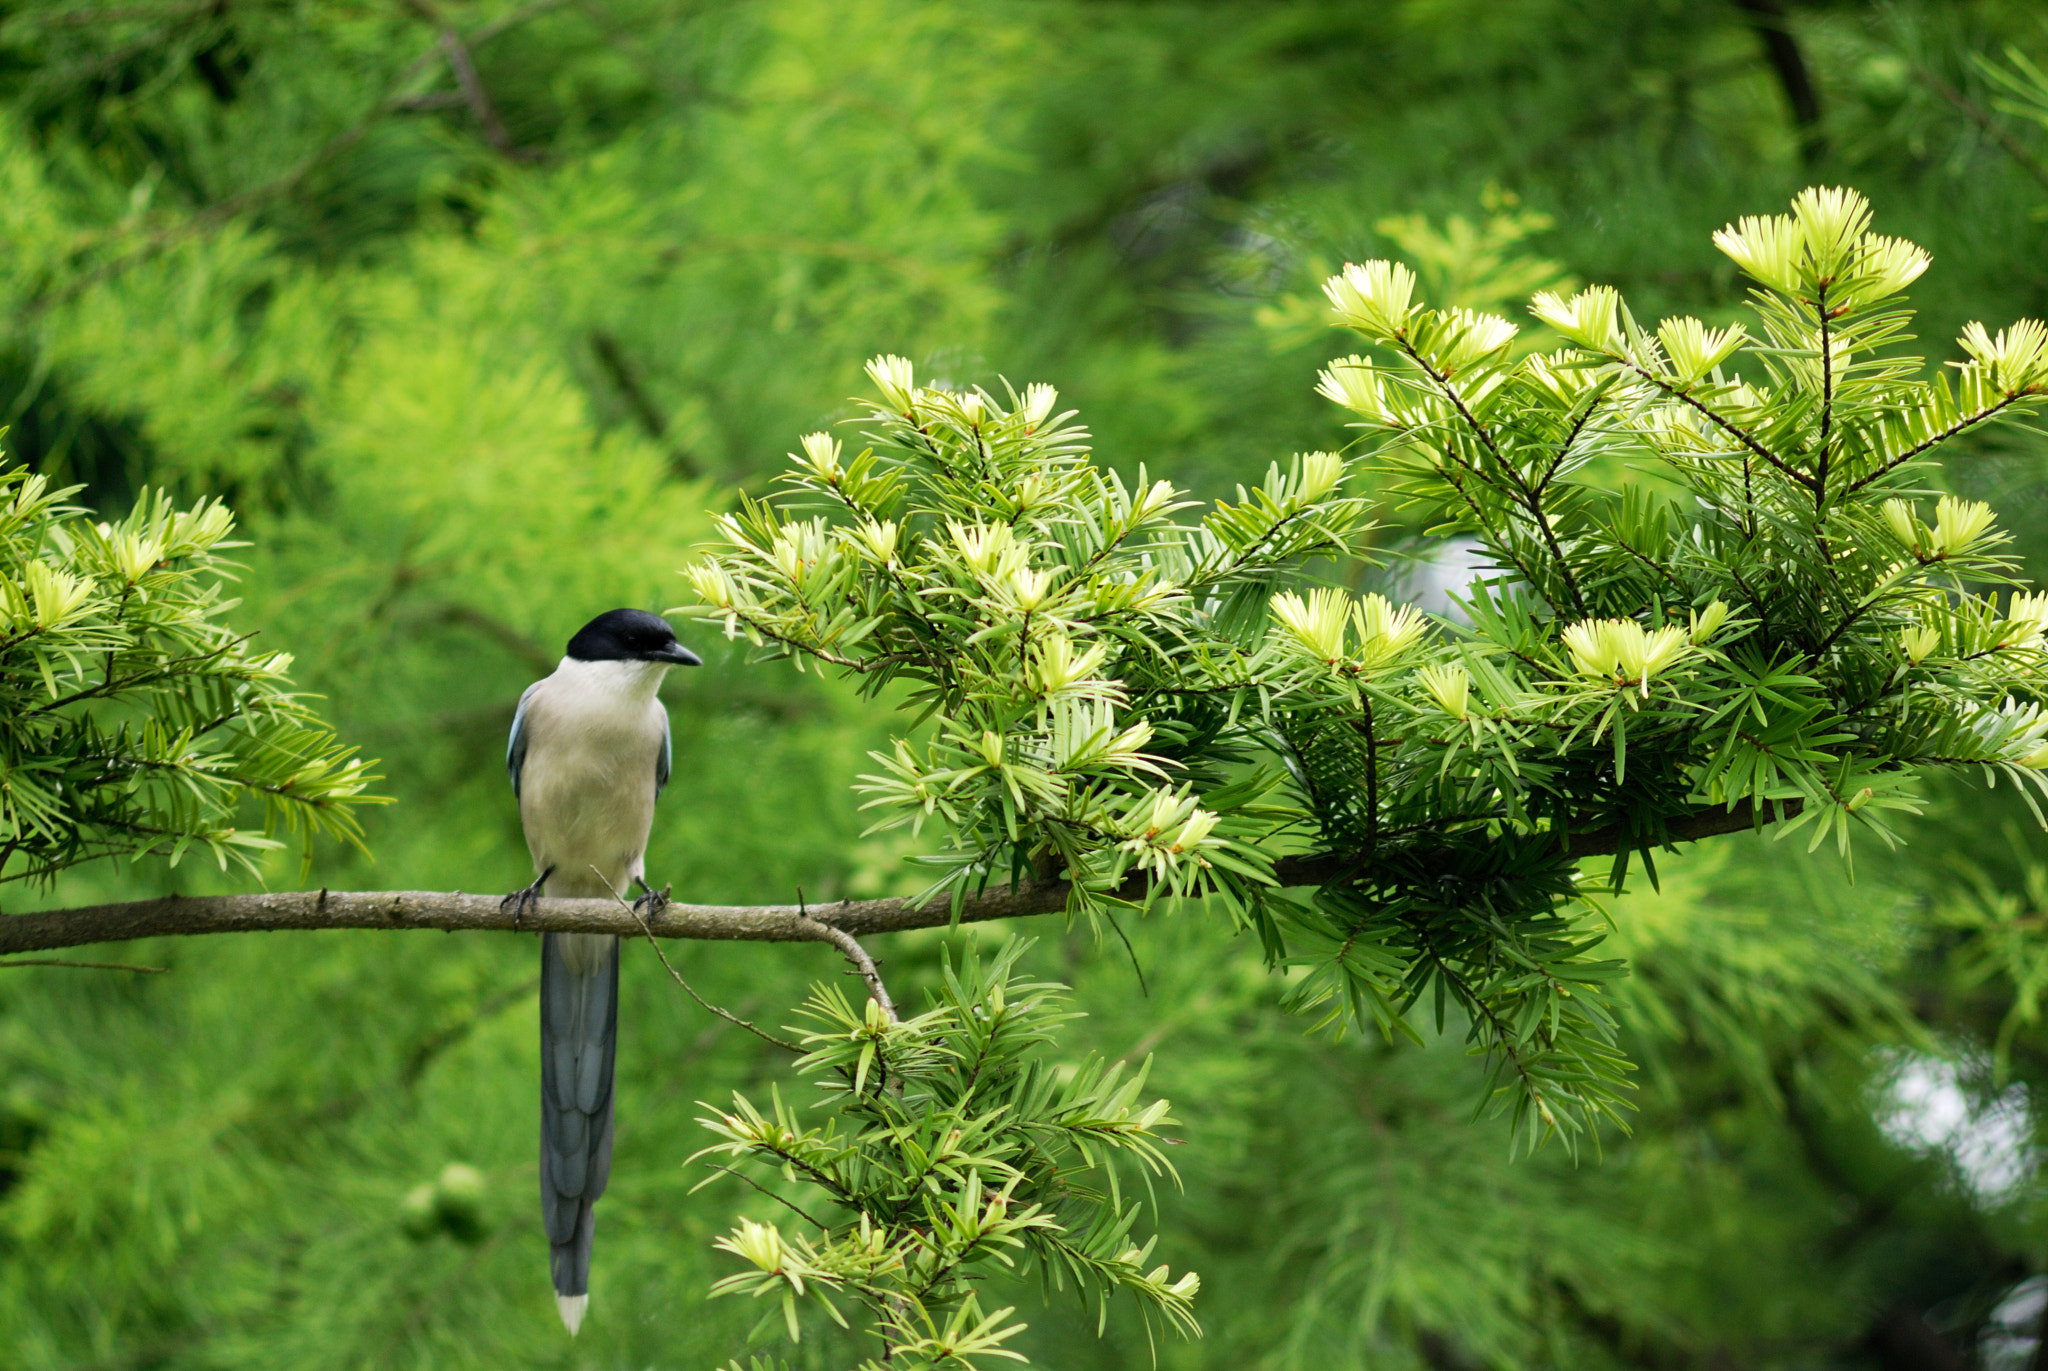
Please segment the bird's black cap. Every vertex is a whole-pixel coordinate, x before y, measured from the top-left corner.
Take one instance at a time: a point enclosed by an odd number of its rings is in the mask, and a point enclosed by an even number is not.
[[[567,645],[567,656],[578,661],[648,661],[683,666],[701,665],[701,658],[678,643],[669,623],[660,616],[644,610],[621,608],[602,613],[579,630]]]

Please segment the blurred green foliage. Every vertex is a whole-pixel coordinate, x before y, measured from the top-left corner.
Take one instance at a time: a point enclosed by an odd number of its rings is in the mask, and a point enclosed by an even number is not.
[[[1853,183],[1936,264],[1912,291],[1923,338],[2048,311],[2048,148],[2028,67],[2048,65],[2039,7],[2014,0],[1822,2],[1111,0],[610,0],[347,7],[237,0],[45,1],[0,16],[0,413],[11,454],[115,515],[147,484],[233,502],[247,537],[244,616],[380,768],[397,803],[364,821],[374,861],[323,851],[312,879],[339,888],[512,889],[527,872],[498,760],[516,696],[594,609],[684,599],[674,573],[732,500],[780,468],[791,436],[847,416],[860,358],[890,350],[959,382],[1052,379],[1088,415],[1102,460],[1214,493],[1346,434],[1309,379],[1346,344],[1298,306],[1345,260],[1404,255],[1426,273],[1466,234],[1499,260],[1450,287],[1489,307],[1568,277],[1622,287],[1640,314],[1734,319],[1743,287],[1702,236],[1811,182]],[[1201,1271],[1203,1340],[1159,1343],[1164,1367],[2017,1367],[2033,1354],[2048,1224],[2031,1163],[2048,1066],[2038,1004],[2048,842],[2007,792],[1957,788],[1859,871],[1744,837],[1669,862],[1616,910],[1625,1048],[1645,1067],[1634,1134],[1576,1166],[1553,1154],[1509,1164],[1504,1129],[1471,1116],[1484,1074],[1449,1038],[1424,1049],[1304,1038],[1251,947],[1179,914],[1126,927],[1148,994],[1119,944],[1048,926],[1027,970],[1073,983],[1083,1011],[1061,1049],[1140,1064],[1181,1121],[1183,1193],[1160,1193],[1158,1258]],[[757,1311],[704,1293],[734,1267],[709,1242],[768,1202],[731,1184],[690,1195],[697,1101],[766,1094],[782,1064],[681,997],[650,956],[626,957],[618,1141],[591,1322],[572,1344],[549,1307],[533,1202],[533,950],[521,940],[339,933],[128,948],[165,977],[22,967],[0,977],[0,1344],[20,1367],[710,1366],[745,1338]],[[715,652],[674,690],[675,774],[649,864],[692,900],[824,899],[914,886],[904,841],[861,837],[850,781],[883,734],[875,708],[842,687]],[[836,964],[824,948],[713,946],[675,954],[696,987],[747,1017],[782,1014]],[[1974,440],[1946,472],[1957,492],[1996,501],[2038,577],[2048,511],[2036,437]],[[1015,1291],[1033,1359],[1068,1368],[1143,1364],[1143,1326]],[[82,868],[36,899],[51,906],[225,879],[179,868]],[[901,1001],[939,985],[944,934],[878,945]],[[798,1364],[837,1367],[857,1354],[806,1339]],[[1385,509],[1387,549],[1418,545],[1407,513]]]

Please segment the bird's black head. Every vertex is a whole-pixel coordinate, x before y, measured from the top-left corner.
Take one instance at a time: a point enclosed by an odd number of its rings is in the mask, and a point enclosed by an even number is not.
[[[700,666],[701,658],[678,643],[669,622],[657,615],[641,609],[614,609],[597,616],[576,633],[567,646],[567,657],[580,661],[643,661],[682,666]]]

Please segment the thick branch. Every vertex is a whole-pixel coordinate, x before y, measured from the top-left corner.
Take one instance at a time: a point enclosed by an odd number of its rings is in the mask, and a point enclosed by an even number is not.
[[[148,937],[344,928],[514,931],[513,917],[498,895],[427,892],[346,893],[324,891],[162,898],[0,918],[0,955],[55,949]],[[840,943],[832,934],[865,935],[947,925],[951,910],[944,899],[918,906],[905,899],[845,901],[830,905],[704,906],[671,903],[644,922],[633,910],[612,899],[541,899],[521,915],[516,932],[571,932],[692,939]],[[1065,908],[1070,887],[1062,881],[1029,881],[1015,887],[995,888],[964,902],[959,921],[976,922],[1057,912]],[[1666,826],[1670,842],[1687,842],[1750,828],[1757,823],[1746,801],[1731,812],[1716,807],[1670,821]],[[1340,874],[1351,859],[1339,853],[1281,857],[1274,868],[1283,886],[1317,885]],[[1572,837],[1574,857],[1612,855],[1628,840],[1625,828],[1611,826]],[[1143,896],[1141,877],[1117,893],[1132,898]],[[1798,812],[1797,800],[1784,802],[1786,815]]]

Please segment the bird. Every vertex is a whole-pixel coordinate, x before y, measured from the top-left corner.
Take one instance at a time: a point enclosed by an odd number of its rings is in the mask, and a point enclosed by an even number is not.
[[[669,719],[656,693],[671,667],[702,665],[699,656],[679,644],[668,621],[646,610],[613,609],[593,618],[572,637],[556,670],[521,694],[508,743],[507,766],[536,875],[532,884],[505,897],[515,925],[539,897],[615,897],[636,884],[642,892],[637,909],[664,902],[646,882],[644,862],[656,801],[668,782],[673,754]],[[558,1311],[572,1338],[587,1312],[595,1204],[607,1187],[612,1150],[620,939],[605,934],[543,933],[540,994],[541,1096],[540,1188]]]

